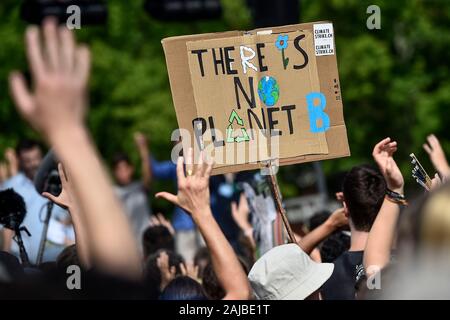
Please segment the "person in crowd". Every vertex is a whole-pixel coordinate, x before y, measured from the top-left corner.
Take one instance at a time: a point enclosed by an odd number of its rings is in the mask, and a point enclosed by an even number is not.
[[[427,137],[427,141],[423,145],[424,150],[427,152],[433,165],[436,170],[444,180],[450,178],[450,167],[449,165],[442,147],[437,137],[433,133]]]
[[[334,261],[335,267],[333,274],[324,286],[322,292],[325,299],[355,299],[355,285],[364,274],[363,256],[366,245],[369,232],[380,209],[387,191],[385,180],[378,170],[368,166],[357,166],[350,171],[345,178],[343,184],[344,207],[345,213],[349,218],[349,222],[351,233],[350,248]],[[395,152],[397,143],[388,138],[376,145],[374,149],[374,157],[378,159],[377,163],[384,163],[380,168],[381,173],[385,168],[385,162],[389,154]],[[392,169],[397,178],[400,171],[398,167]]]
[[[340,256],[350,248],[350,232],[348,228],[348,223],[342,227],[336,230],[331,234],[322,242],[316,247],[319,251],[320,260],[315,260],[311,253],[311,256],[314,261],[321,262],[333,262]],[[331,214],[331,213],[328,209],[317,211],[309,220],[308,225],[309,232],[310,232],[320,226],[327,221]],[[343,203],[343,197],[342,192],[336,193],[336,198],[339,202]],[[303,241],[300,238],[299,242]]]
[[[161,249],[172,251],[176,250],[175,249],[175,243],[173,234],[166,226],[162,225],[152,225],[147,228],[144,232],[142,238],[143,254],[143,258],[145,262],[149,256]]]
[[[179,157],[177,164],[177,171],[178,191],[177,195],[166,192],[159,192],[155,196],[167,200],[189,212],[205,241],[206,245],[210,251],[211,261],[218,279],[226,294],[223,299],[250,299],[251,295],[251,290],[245,273],[239,261],[230,244],[226,239],[224,235],[213,216],[210,205],[209,180],[213,166],[212,163],[207,164],[203,153],[201,153],[198,161],[194,162],[193,148],[189,148],[186,164],[186,173],[184,172],[183,157]]]
[[[240,201],[242,192],[239,187],[240,183],[251,180],[253,178],[254,172],[250,171],[243,171],[245,172],[228,173],[211,177],[210,182],[211,204],[211,208],[214,216],[222,231],[236,252],[243,254],[240,250],[242,248],[239,242],[240,228],[236,223],[232,211],[231,204]]]
[[[149,165],[149,154],[146,137],[138,131],[134,136],[135,143],[139,152],[141,164],[142,176],[142,180],[133,180],[135,169],[128,155],[120,153],[115,156],[113,162],[113,170],[116,183],[115,190],[123,204],[134,233],[138,242],[141,243],[142,236],[147,226],[151,213],[147,195],[151,181],[151,171]]]
[[[81,263],[100,273],[116,279],[124,279],[130,283],[142,280],[143,274],[137,244],[119,201],[116,197],[107,173],[99,158],[84,123],[87,104],[87,85],[90,67],[90,54],[88,48],[76,45],[72,32],[65,28],[58,28],[55,19],[46,19],[43,23],[43,39],[41,43],[39,28],[35,27],[28,27],[26,36],[28,56],[34,84],[33,94],[29,90],[22,75],[16,72],[12,73],[10,80],[11,91],[17,107],[22,115],[35,129],[41,133],[53,148],[61,163],[58,167],[63,186],[61,194],[57,196],[45,194],[48,198],[67,207],[74,220],[77,251]],[[170,201],[190,213],[205,239],[218,278],[226,292],[225,299],[248,299],[251,293],[247,278],[237,258],[213,217],[209,204],[209,177],[213,166],[201,160],[199,165],[187,169],[188,175],[184,173],[183,158],[179,157],[176,170],[178,185],[178,195],[162,192],[156,195]],[[42,55],[44,46],[46,55]],[[192,154],[189,162],[193,163]]]
[[[393,157],[394,154],[397,149],[397,145],[393,148],[389,138],[386,138],[376,145],[373,151],[373,156],[375,161],[378,165],[383,175],[387,185],[388,192],[383,199],[382,205],[370,231],[366,246],[364,253],[364,267],[368,276],[372,275],[375,271],[374,269],[378,270],[384,267],[390,260],[391,249],[394,241],[394,232],[398,220],[398,216],[400,211],[399,204],[403,204],[404,194],[404,178]],[[378,244],[373,241],[380,241]]]
[[[208,263],[205,267],[203,271],[202,278],[202,286],[207,297],[211,300],[222,300],[226,293],[220,284],[216,275],[212,264]]]
[[[430,193],[421,197],[404,210],[399,219],[398,229],[391,227],[391,223],[385,216],[390,210],[394,217],[398,217],[398,208],[387,209],[380,218],[386,229],[384,238],[390,241],[393,231],[398,233],[395,262],[388,262],[383,267],[383,259],[378,260],[373,250],[388,254],[387,246],[383,246],[385,241],[380,238],[381,234],[376,235],[372,240],[381,240],[380,248],[373,241],[367,255],[368,262],[379,266],[380,270],[378,274],[381,283],[380,290],[374,290],[365,298],[370,298],[374,294],[382,299],[450,299],[450,293],[448,285],[450,279],[450,255],[449,251],[450,239],[450,225],[449,221],[450,211],[450,187],[448,183],[442,186],[435,183]],[[396,204],[397,208],[402,205]]]
[[[203,241],[200,236],[190,215],[184,210],[178,206],[175,206],[172,216],[172,225],[175,231],[175,250],[184,256],[185,261],[193,261],[196,251],[203,245]],[[150,166],[152,174],[155,180],[167,180],[172,181],[176,184],[178,183],[177,179],[176,166],[171,160],[159,161],[154,157],[150,155]],[[181,144],[181,141],[176,142]]]
[[[23,139],[18,143],[15,151],[11,149],[7,150],[5,154],[8,165],[10,178],[3,183],[0,187],[2,189],[12,188],[23,197],[26,204],[27,212],[23,224],[30,232],[31,236],[23,234],[23,239],[24,245],[31,263],[35,264],[37,261],[42,232],[44,226],[43,219],[48,201],[37,192],[33,181],[41,163],[42,159],[42,149],[40,145],[37,141],[29,139]],[[68,216],[66,211],[59,207],[53,207],[52,214],[47,235],[47,240],[43,260],[44,261],[54,260],[72,238],[72,228],[67,224]],[[4,229],[3,232],[3,250],[19,256],[19,249],[16,243],[12,240],[15,233],[11,230]]]
[[[63,272],[65,272],[69,269],[67,268],[74,265],[77,266],[81,266],[81,264],[78,256],[77,249],[75,244],[68,246],[58,255],[58,256],[56,260],[56,267]]]
[[[240,173],[236,174],[217,175],[210,178],[210,193],[211,207],[214,217],[222,231],[235,250],[239,250],[240,247],[238,243],[239,228],[234,221],[230,208],[231,202],[239,199],[239,193],[235,190],[238,182],[247,179],[251,173]],[[192,219],[185,211],[178,207],[175,207],[172,219],[173,226],[176,231],[176,251],[181,253],[187,261],[193,261],[196,251],[204,245],[203,240],[199,234]],[[176,167],[172,161],[158,161],[151,156],[151,163],[152,173],[155,179],[168,180],[176,181]]]
[[[206,267],[210,262],[210,255],[207,247],[200,247],[202,248],[198,249],[195,255],[194,260],[194,265],[198,267],[199,269],[199,278],[203,280],[204,272],[204,271]]]
[[[365,277],[365,271],[363,263],[363,256],[369,232],[381,206],[387,190],[385,180],[382,174],[377,169],[367,165],[361,165],[353,168],[346,176],[343,183],[343,208],[336,210],[327,221],[308,234],[299,243],[305,251],[309,252],[330,235],[342,226],[348,224],[351,231],[350,248],[334,261],[335,268],[331,277],[324,285],[321,291],[324,299],[355,299],[355,286],[361,277]],[[376,145],[373,151],[379,161],[384,163],[388,155],[396,151],[397,143],[387,138]],[[398,168],[393,168],[395,174],[399,174]]]
[[[240,230],[240,234],[238,240],[238,248],[239,252],[245,259],[247,264],[250,266],[255,262],[257,253],[257,247],[254,239],[253,232],[253,228],[249,220],[250,211],[248,206],[248,202],[246,198],[244,193],[240,193],[239,202],[232,201],[230,206],[231,210],[231,214],[234,221]]]
[[[195,300],[207,300],[207,297],[201,285],[195,280],[188,276],[179,276],[170,281],[169,283],[164,289],[159,298],[159,300],[182,300],[186,301]]]
[[[250,211],[248,206],[248,202],[244,193],[240,193],[239,202],[231,201],[231,210],[232,216],[236,224],[239,228],[241,232],[239,239],[239,252],[249,266],[252,266],[255,261],[257,257],[257,246],[253,234],[253,228],[249,220]],[[313,260],[317,262],[321,262],[319,249],[312,248],[309,254]],[[295,235],[297,242],[300,242],[302,237],[296,233]]]
[[[84,122],[87,106],[87,87],[90,71],[90,52],[86,47],[77,45],[72,32],[64,27],[58,28],[55,18],[46,18],[42,27],[42,40],[40,29],[35,26],[28,27],[26,34],[26,47],[33,83],[33,92],[28,89],[24,76],[17,72],[12,72],[9,79],[11,91],[16,107],[21,114],[46,140],[53,148],[58,158],[65,166],[59,165],[60,176],[66,188],[58,197],[47,194],[46,196],[61,203],[65,200],[75,226],[75,236],[80,260],[86,262],[100,272],[132,280],[142,278],[141,264],[135,239],[119,201],[115,195],[108,175],[98,156]],[[72,191],[67,193],[67,186]]]
[[[252,287],[254,296],[258,299],[263,300],[299,300],[310,299],[314,300],[321,299],[321,287],[330,277],[334,269],[334,265],[330,263],[318,263],[313,261],[301,248],[296,242],[278,246],[270,250],[257,260],[250,271],[248,277]]]
[[[181,266],[185,262],[182,256],[172,251],[161,249],[149,256],[146,262],[144,273],[146,283],[152,286],[156,286],[161,293],[169,282],[177,276],[182,274]]]
[[[331,213],[330,211],[325,209],[326,210],[320,210],[314,213],[310,219],[308,221],[308,227],[309,231],[311,231],[318,227],[322,224],[330,217]]]
[[[17,157],[15,149],[10,148],[5,149],[4,158],[5,161],[1,161],[0,164],[0,186],[6,181],[10,178],[18,174],[19,166]]]
[[[310,255],[313,260],[317,262],[333,262],[342,254],[350,248],[350,231],[347,231],[348,227],[348,223],[347,223],[336,230],[329,235],[314,249],[319,251],[316,258],[313,251]],[[330,218],[331,212],[325,209],[317,212],[308,220],[308,230],[306,234],[311,232],[315,229],[319,227],[323,228],[323,224]],[[300,243],[303,241],[301,237],[297,237],[297,241]],[[338,194],[336,196],[338,201],[342,203]]]
[[[25,246],[32,261],[36,258],[42,227],[39,212],[49,200],[67,210],[73,223],[76,244],[67,247],[52,259],[31,270],[25,270],[16,257],[0,250],[0,297],[17,298],[147,298],[165,300],[294,299],[417,298],[450,298],[450,290],[441,284],[450,281],[450,185],[447,181],[450,176],[450,168],[438,139],[433,135],[428,136],[424,148],[438,173],[432,181],[430,190],[400,214],[407,203],[404,193],[404,178],[394,159],[398,143],[387,137],[374,146],[372,156],[379,169],[366,165],[356,166],[350,170],[343,181],[342,208],[337,209],[315,228],[294,243],[284,244],[273,248],[256,260],[256,246],[253,236],[245,196],[234,191],[228,175],[212,179],[213,161],[207,161],[203,153],[195,160],[192,148],[175,163],[158,162],[151,157],[145,137],[138,134],[135,139],[142,161],[143,181],[133,181],[134,168],[127,157],[117,158],[114,166],[115,188],[85,125],[90,67],[90,50],[76,43],[73,33],[65,27],[58,27],[56,19],[46,18],[41,27],[29,26],[26,32],[26,51],[33,82],[32,91],[20,73],[14,71],[10,76],[10,89],[17,109],[23,117],[51,145],[59,160],[58,169],[62,190],[58,196],[49,193],[37,194],[32,181],[42,159],[42,148],[34,141],[22,141],[15,152],[7,151],[7,166],[0,166],[2,188],[13,188],[24,197],[28,211],[24,224],[34,235],[30,238],[24,237]],[[158,179],[171,179],[177,183],[177,193],[159,192],[155,197],[171,202],[176,208],[173,227],[162,214],[150,217],[146,197],[152,176]],[[326,239],[321,249],[329,245],[335,251],[344,249],[335,237],[346,225],[351,233],[348,248],[332,263],[314,261],[310,254]],[[83,273],[83,290],[68,291],[66,271],[72,265],[79,265]],[[231,230],[227,229],[232,226],[238,228],[248,244],[246,257],[240,258],[237,248],[241,245]],[[11,241],[12,234],[5,232],[4,248],[18,254]],[[229,221],[223,226],[216,214],[227,211]],[[396,262],[390,262],[397,234]],[[323,254],[319,261],[329,261],[334,259]],[[223,206],[224,211],[214,212],[214,206]],[[200,236],[206,246],[198,250]],[[383,278],[383,290],[376,289]]]
[[[424,195],[404,210],[404,214],[400,217],[401,210],[407,203],[404,197],[400,197],[390,194],[385,197],[383,204],[370,232],[364,254],[364,267],[372,286],[361,286],[361,297],[368,299],[375,298],[380,299],[441,299],[450,297],[449,291],[438,283],[447,283],[450,278],[449,268],[450,264],[448,249],[450,236],[449,211],[450,189],[448,183],[441,187],[440,177],[435,175],[432,181],[430,193]],[[374,152],[374,157],[380,167],[384,167],[383,173],[389,188],[399,195],[403,195],[404,183],[391,152],[384,159],[379,157]],[[446,177],[446,159],[439,142],[433,134],[427,138],[429,145],[424,145],[434,166],[441,176]],[[391,256],[398,230],[398,245],[396,251],[396,262],[391,264]],[[383,284],[381,288],[381,279]]]
[[[320,247],[320,254],[322,262],[333,262],[343,254],[349,250],[351,245],[351,233],[347,231],[338,230],[333,233],[326,239],[323,242]]]

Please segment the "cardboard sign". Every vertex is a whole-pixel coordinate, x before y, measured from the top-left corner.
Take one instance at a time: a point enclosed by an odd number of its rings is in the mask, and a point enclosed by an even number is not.
[[[179,127],[189,133],[189,137],[183,137],[183,146],[194,146],[215,157],[216,163],[213,174],[262,168],[268,160],[278,160],[280,165],[284,165],[346,156],[350,155],[343,114],[334,43],[333,24],[324,22],[295,25],[247,32],[235,31],[223,33],[205,34],[167,38],[162,41],[166,57],[170,83]]]

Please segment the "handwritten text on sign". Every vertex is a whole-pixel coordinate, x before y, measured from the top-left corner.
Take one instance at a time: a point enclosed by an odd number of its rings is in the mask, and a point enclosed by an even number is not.
[[[312,33],[308,31],[297,31],[284,34],[254,35],[247,35],[228,38],[187,42],[188,55],[192,84],[197,112],[197,117],[191,120],[198,143],[208,135],[215,148],[222,148],[228,143],[251,143],[254,138],[253,130],[262,131],[265,137],[279,136],[281,148],[281,157],[295,157],[300,155],[328,153],[324,132],[330,127],[330,121],[326,111],[326,97],[320,90]],[[223,133],[219,138],[218,132]]]

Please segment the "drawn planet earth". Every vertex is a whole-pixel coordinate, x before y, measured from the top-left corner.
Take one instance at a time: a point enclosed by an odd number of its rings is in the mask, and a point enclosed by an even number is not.
[[[265,105],[270,107],[275,105],[279,98],[279,86],[275,78],[268,76],[266,76],[260,79],[258,86],[258,93],[260,98],[264,103]]]

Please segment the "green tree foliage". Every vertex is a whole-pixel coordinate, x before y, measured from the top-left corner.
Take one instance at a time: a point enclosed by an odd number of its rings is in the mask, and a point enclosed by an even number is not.
[[[426,0],[301,0],[301,21],[332,20],[335,28],[337,52],[345,115],[352,157],[324,162],[326,172],[331,173],[346,169],[358,163],[371,161],[371,149],[375,142],[388,135],[400,142],[398,159],[405,174],[409,171],[408,154],[415,151],[421,160],[426,158],[421,146],[427,134],[433,132],[443,140],[444,147],[450,155],[450,132],[446,128],[450,121],[450,81],[448,63],[450,59],[450,1]],[[76,35],[91,46],[93,57],[93,69],[90,87],[91,106],[88,123],[103,155],[108,159],[118,150],[128,151],[137,160],[131,134],[138,129],[149,136],[152,149],[158,158],[168,158],[171,149],[170,134],[177,125],[171,97],[163,51],[160,42],[162,38],[177,35],[251,28],[251,17],[244,0],[223,0],[224,14],[221,20],[190,23],[170,23],[157,21],[149,17],[143,10],[143,0],[108,0],[109,18],[106,26],[84,27]],[[12,69],[25,69],[26,65],[23,42],[23,33],[26,26],[19,18],[20,0],[1,0],[0,13],[0,152],[12,145],[21,137],[36,135],[18,116],[9,97],[7,78]],[[366,26],[368,15],[365,10],[369,4],[377,4],[381,10],[381,30],[368,30]],[[297,191],[285,183],[287,196],[294,195]],[[282,170],[295,173],[297,165]],[[432,166],[424,160],[430,171]]]
[[[422,146],[428,133],[434,133],[441,138],[446,151],[450,156],[450,131],[446,130],[450,122],[448,114],[450,103],[449,61],[450,31],[450,2],[442,0],[403,0],[391,1],[387,0],[367,1],[356,0],[310,1],[304,0],[302,19],[306,21],[321,19],[329,19],[334,21],[338,61],[346,121],[352,154],[352,158],[325,162],[326,169],[345,169],[355,164],[370,160],[371,150],[374,144],[383,137],[388,136],[398,140],[400,145],[397,157],[405,175],[409,170],[409,153],[414,152],[422,159],[426,160],[426,155],[422,150]],[[377,4],[381,10],[381,30],[367,30],[365,21],[369,16],[365,9],[371,4]]]

